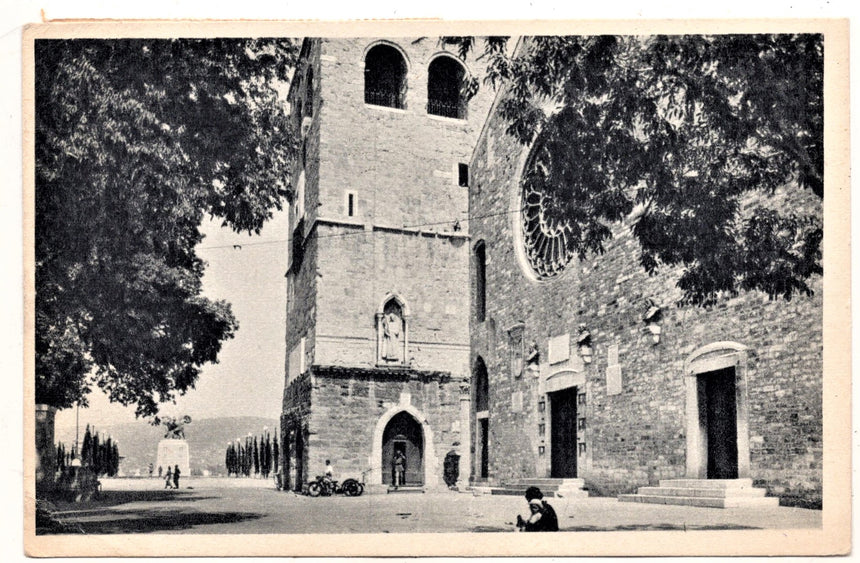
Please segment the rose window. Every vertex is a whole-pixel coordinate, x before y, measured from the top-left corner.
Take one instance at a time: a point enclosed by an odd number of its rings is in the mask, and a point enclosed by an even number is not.
[[[521,198],[522,210],[521,214],[524,251],[530,266],[539,278],[545,279],[554,277],[561,273],[574,256],[568,243],[572,236],[570,222],[558,204],[558,196],[554,195],[549,182],[549,175],[552,168],[552,154],[539,139],[530,157],[523,176]]]

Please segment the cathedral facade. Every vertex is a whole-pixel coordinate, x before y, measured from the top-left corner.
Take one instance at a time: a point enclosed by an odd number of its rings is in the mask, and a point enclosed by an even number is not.
[[[392,486],[394,456],[406,456],[404,485],[431,489],[469,478],[469,394],[468,197],[468,162],[491,99],[486,92],[467,100],[462,87],[478,71],[434,38],[306,38],[288,97],[295,125],[301,132],[300,163],[294,177],[295,195],[291,204],[287,310],[286,375],[281,426],[285,447],[284,467],[290,488],[297,489],[324,471],[325,460],[331,460],[338,478],[363,476],[370,488]]]
[[[820,506],[822,487],[822,391],[823,357],[821,277],[811,280],[815,295],[775,300],[760,292],[742,292],[709,308],[677,306],[682,294],[675,285],[678,271],[664,270],[650,277],[640,266],[638,244],[630,232],[630,219],[617,226],[604,254],[582,261],[566,253],[556,237],[562,230],[545,225],[539,186],[522,182],[530,167],[540,166],[540,134],[532,146],[522,146],[504,131],[508,123],[492,111],[471,160],[471,361],[475,394],[472,411],[474,481],[492,487],[531,478],[580,479],[590,494],[620,496],[668,480],[696,480],[703,488],[708,480],[731,480],[747,490],[750,484],[787,503]],[[789,186],[770,196],[768,205],[821,215],[821,198]]]

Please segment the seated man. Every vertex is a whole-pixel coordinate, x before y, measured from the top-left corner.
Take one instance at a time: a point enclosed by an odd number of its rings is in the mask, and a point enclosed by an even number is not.
[[[519,514],[517,518],[517,528],[522,531],[530,532],[547,531],[558,531],[558,523],[557,516],[552,506],[543,500],[543,495],[539,488],[532,486],[527,489],[525,493],[525,497],[528,502],[531,513],[528,519],[524,520]]]
[[[333,491],[333,466],[331,465],[331,461],[327,459],[325,462],[325,471],[323,479],[323,483],[327,490],[326,493],[330,495]]]

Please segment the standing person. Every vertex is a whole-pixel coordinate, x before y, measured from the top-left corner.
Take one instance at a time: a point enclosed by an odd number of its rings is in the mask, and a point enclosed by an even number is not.
[[[148,467],[149,477],[151,478],[153,477],[154,467],[152,463],[150,463]]]
[[[166,475],[165,484],[165,489],[169,489],[173,488],[173,479],[172,470],[170,466],[168,466]]]
[[[181,473],[177,463],[174,467],[173,477],[174,487],[175,489],[179,489],[179,483],[180,475]]]
[[[530,532],[551,531],[558,531],[558,519],[553,507],[543,500],[543,495],[538,487],[533,486],[526,488],[525,497],[529,504],[530,516],[524,520],[519,514],[517,517],[517,528],[522,531]]]
[[[395,452],[393,460],[394,484],[395,488],[403,485],[406,468],[406,455],[401,451],[399,450]]]
[[[160,464],[158,467],[158,477],[161,478],[162,478],[163,474],[163,468]]]

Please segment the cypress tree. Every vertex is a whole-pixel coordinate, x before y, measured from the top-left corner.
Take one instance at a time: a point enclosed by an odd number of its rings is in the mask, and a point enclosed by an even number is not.
[[[87,424],[80,454],[82,466],[89,465],[91,461],[92,435],[91,434],[89,425]]]
[[[97,432],[94,432],[92,439],[90,467],[98,474],[102,471],[100,466],[101,460],[101,451],[99,443],[99,437]]]

